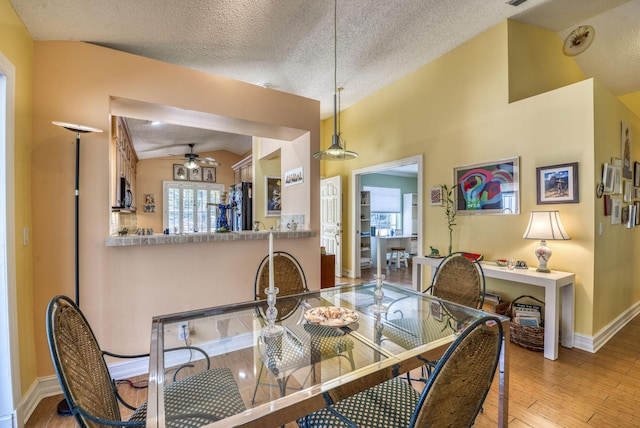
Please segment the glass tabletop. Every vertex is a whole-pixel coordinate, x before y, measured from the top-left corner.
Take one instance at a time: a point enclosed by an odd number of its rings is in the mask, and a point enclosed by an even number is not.
[[[383,304],[389,308],[386,313],[373,313],[375,282],[351,286],[343,286],[276,299],[277,314],[276,324],[282,327],[282,335],[264,336],[266,301],[250,302],[154,317],[152,328],[147,419],[147,427],[172,426],[171,421],[188,422],[195,426],[278,426],[294,420],[315,408],[323,408],[326,399],[338,400],[424,364],[424,358],[437,358],[464,327],[486,313],[450,303],[400,287],[384,284]],[[198,372],[224,372],[227,377],[225,387],[230,387],[223,400],[228,406],[216,406],[214,418],[190,419],[194,411],[189,404],[169,404],[170,396]]]

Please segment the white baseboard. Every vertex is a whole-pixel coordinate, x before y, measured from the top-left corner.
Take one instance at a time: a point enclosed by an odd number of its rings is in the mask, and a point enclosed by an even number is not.
[[[600,349],[618,332],[625,326],[636,316],[640,313],[640,302],[637,302],[632,306],[607,325],[597,332],[595,336],[587,336],[575,333],[574,338],[574,346],[579,349],[594,353]]]
[[[54,375],[37,379],[24,397],[17,411],[18,420],[24,422],[17,427],[22,427],[30,417],[42,399],[62,393],[58,377]],[[149,373],[149,357],[145,357],[108,364],[109,371],[113,379],[125,379]],[[205,350],[211,356],[251,347],[256,343],[252,334],[246,334],[214,344],[193,344]],[[178,351],[167,354],[165,366],[170,367],[183,363],[190,357],[184,356],[190,351]],[[194,352],[191,360],[203,359],[202,353]]]
[[[614,320],[602,329],[594,336],[588,336],[577,333],[574,334],[574,347],[588,352],[595,353],[603,346],[619,331],[631,321],[634,317],[640,313],[640,302],[637,302]],[[24,425],[42,399],[62,393],[57,376],[48,376],[36,380],[30,389],[25,395],[16,413],[18,421],[23,420],[16,426],[20,427]],[[109,371],[114,379],[125,379],[148,373],[149,368],[148,357],[117,363],[109,364]],[[195,344],[207,352],[211,356],[254,345],[256,339],[251,335],[246,335],[238,340],[238,338],[228,341],[228,346],[219,343],[214,347],[207,344]],[[168,367],[185,359],[176,354],[167,361]],[[200,358],[199,354],[194,354],[195,360]]]

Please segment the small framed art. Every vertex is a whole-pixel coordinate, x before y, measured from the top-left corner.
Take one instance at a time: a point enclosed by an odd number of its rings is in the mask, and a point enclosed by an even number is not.
[[[613,193],[614,175],[614,166],[608,163],[604,163],[603,167],[603,171],[602,182],[604,187],[603,190],[606,193]]]
[[[181,164],[173,164],[173,180],[176,181],[186,181],[188,178],[187,173],[187,169]]]
[[[216,168],[214,167],[203,167],[202,170],[202,180],[205,182],[215,183],[216,181]]]
[[[189,169],[189,181],[202,181],[202,168],[200,167],[195,167],[197,168]]]
[[[442,187],[434,187],[430,189],[430,205],[439,206],[443,205],[443,200],[442,195],[443,191]]]
[[[578,184],[578,162],[569,163],[537,168],[537,204],[579,203]]]

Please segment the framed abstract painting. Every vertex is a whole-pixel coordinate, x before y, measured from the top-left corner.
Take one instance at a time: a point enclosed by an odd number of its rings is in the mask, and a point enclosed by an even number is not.
[[[487,162],[454,168],[454,182],[458,185],[456,189],[456,210],[459,215],[494,214],[501,214],[505,215],[520,214],[519,165],[519,157],[505,159]]]

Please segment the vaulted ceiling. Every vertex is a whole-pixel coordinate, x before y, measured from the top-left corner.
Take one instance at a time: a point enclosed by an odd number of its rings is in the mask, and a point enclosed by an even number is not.
[[[143,56],[319,100],[323,119],[332,115],[334,86],[343,87],[340,106],[344,109],[433,60],[508,18],[527,23],[556,32],[563,39],[579,25],[592,25],[597,34],[592,45],[575,59],[587,77],[595,77],[617,96],[640,92],[640,0],[527,0],[515,7],[505,0],[396,0],[381,2],[370,0],[337,0],[337,48],[334,62],[334,2],[329,0],[192,0],[185,2],[146,0],[127,1],[79,0],[49,0],[42,2],[27,0],[9,0],[35,40],[63,40],[84,41]]]

